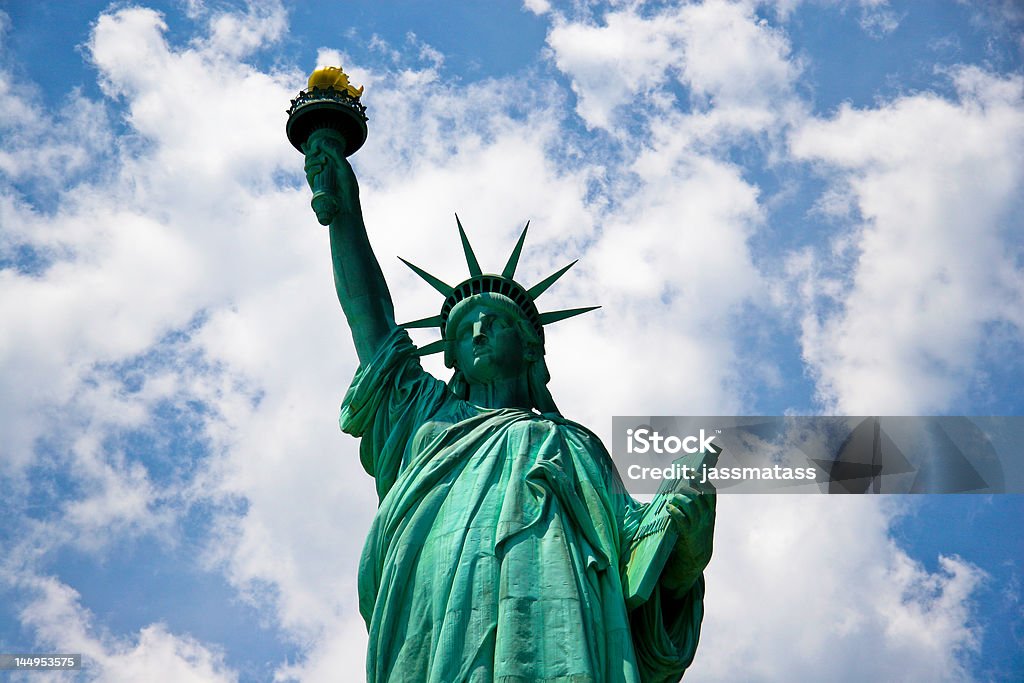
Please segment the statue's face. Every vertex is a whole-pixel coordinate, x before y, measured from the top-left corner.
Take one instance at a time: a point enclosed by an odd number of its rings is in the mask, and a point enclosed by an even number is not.
[[[505,312],[483,303],[473,305],[460,321],[455,332],[455,363],[469,384],[484,384],[498,380],[511,379],[524,373],[527,365],[524,345],[514,321]]]

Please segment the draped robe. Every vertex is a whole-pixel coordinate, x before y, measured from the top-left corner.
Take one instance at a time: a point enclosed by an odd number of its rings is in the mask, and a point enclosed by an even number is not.
[[[407,333],[397,330],[369,363],[359,368],[342,406],[341,429],[361,438],[360,455],[364,468],[374,477],[380,502],[359,563],[359,605],[368,629],[367,680],[371,682],[629,683],[679,680],[694,655],[703,614],[703,576],[680,601],[669,598],[656,588],[650,600],[630,612],[625,606],[622,577],[631,541],[645,507],[628,496],[600,439],[578,424],[523,409],[483,409],[456,397],[445,384],[422,370]]]

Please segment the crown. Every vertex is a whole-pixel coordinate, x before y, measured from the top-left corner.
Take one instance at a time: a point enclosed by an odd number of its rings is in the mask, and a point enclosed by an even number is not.
[[[446,325],[453,308],[461,301],[475,295],[485,293],[498,293],[512,300],[537,333],[543,344],[544,338],[543,326],[594,310],[601,306],[593,306],[540,313],[534,301],[578,261],[573,261],[528,289],[513,279],[529,226],[527,222],[501,274],[483,273],[459,218],[455,215],[464,253],[471,276],[456,286],[451,286],[410,262],[400,258],[413,271],[445,297],[439,314],[402,324],[401,328],[422,328],[439,327],[442,339],[420,347],[417,354],[422,356],[443,351],[446,340]]]

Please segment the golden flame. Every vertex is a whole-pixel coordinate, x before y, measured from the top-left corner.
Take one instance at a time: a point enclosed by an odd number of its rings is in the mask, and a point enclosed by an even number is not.
[[[310,90],[315,87],[322,89],[327,89],[331,88],[341,91],[345,91],[352,96],[356,98],[360,97],[364,89],[363,86],[357,89],[349,83],[348,77],[340,67],[328,66],[316,68],[309,77],[307,89]]]

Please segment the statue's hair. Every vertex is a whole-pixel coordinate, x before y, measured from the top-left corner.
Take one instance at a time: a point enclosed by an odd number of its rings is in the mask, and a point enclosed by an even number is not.
[[[455,333],[462,319],[474,305],[484,304],[507,315],[512,322],[522,342],[527,358],[527,381],[531,405],[542,413],[560,415],[547,386],[550,376],[545,360],[544,343],[518,305],[510,298],[496,292],[483,292],[459,301],[452,309],[445,324],[445,339],[444,359],[446,367],[456,369],[448,386],[459,398],[466,399],[469,393],[469,386],[462,372],[455,364]]]

